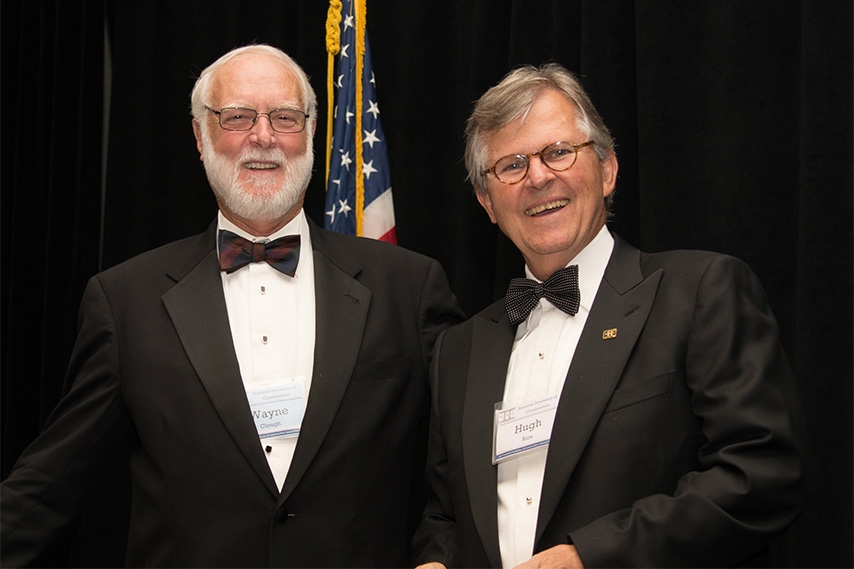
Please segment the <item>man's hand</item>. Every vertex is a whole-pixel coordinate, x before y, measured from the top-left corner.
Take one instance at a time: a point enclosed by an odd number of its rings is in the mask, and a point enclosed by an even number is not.
[[[420,565],[414,569],[446,569],[445,565],[441,563],[437,562],[431,562],[424,564]]]
[[[583,563],[574,546],[570,545],[558,545],[534,555],[531,559],[515,568],[517,569],[583,569]]]

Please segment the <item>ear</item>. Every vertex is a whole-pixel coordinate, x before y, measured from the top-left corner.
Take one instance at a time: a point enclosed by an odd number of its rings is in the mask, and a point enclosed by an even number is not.
[[[204,161],[203,143],[202,138],[201,129],[200,125],[196,119],[192,119],[192,126],[196,142],[197,149],[200,155],[200,160]]]
[[[479,202],[486,211],[492,223],[498,223],[492,209],[491,200],[488,193],[486,189],[475,188],[475,194]]]
[[[614,190],[616,183],[618,168],[618,162],[614,152],[610,152],[607,158],[601,162],[603,186],[603,197],[609,196]]]

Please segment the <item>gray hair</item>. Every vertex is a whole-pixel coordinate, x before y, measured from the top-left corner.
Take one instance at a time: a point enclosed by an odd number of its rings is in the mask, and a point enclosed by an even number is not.
[[[488,152],[487,137],[527,114],[539,96],[549,89],[558,91],[574,104],[577,110],[576,127],[590,140],[594,142],[593,148],[601,162],[614,152],[614,141],[607,127],[593,105],[589,97],[575,76],[559,64],[549,63],[538,68],[528,65],[515,69],[479,98],[466,124],[465,134],[466,140],[465,161],[468,172],[468,180],[473,184],[475,191],[482,192],[486,186],[486,177],[484,171],[487,166]]]
[[[317,106],[316,95],[305,72],[293,59],[281,50],[265,44],[253,44],[231,50],[222,56],[202,71],[195,84],[191,94],[191,115],[202,125],[206,124],[202,120],[206,111],[206,106],[213,78],[218,70],[225,64],[236,57],[248,53],[269,55],[283,62],[296,76],[300,87],[303,103],[306,107],[306,113],[309,117],[307,127],[309,131],[316,120]]]

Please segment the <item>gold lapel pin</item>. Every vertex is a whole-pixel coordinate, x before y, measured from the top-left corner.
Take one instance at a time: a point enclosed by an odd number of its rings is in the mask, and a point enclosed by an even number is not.
[[[612,339],[616,338],[617,334],[617,328],[610,328],[612,329],[607,329],[603,331],[602,335],[602,339],[605,340]]]

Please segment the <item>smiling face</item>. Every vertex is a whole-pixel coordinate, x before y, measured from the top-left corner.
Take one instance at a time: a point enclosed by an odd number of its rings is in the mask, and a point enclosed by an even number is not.
[[[518,247],[533,274],[543,281],[570,262],[597,234],[607,219],[605,199],[614,189],[617,171],[617,157],[611,152],[603,162],[599,160],[591,145],[579,150],[575,165],[562,172],[556,172],[546,167],[538,157],[531,158],[527,175],[522,181],[511,185],[502,183],[491,174],[487,175],[485,187],[476,192],[476,196],[492,220]],[[486,137],[488,160],[484,167],[490,167],[499,159],[508,155],[537,152],[557,141],[579,144],[589,140],[576,126],[576,106],[558,91],[549,88],[537,98],[527,114]]]
[[[200,156],[221,210],[226,218],[255,236],[266,236],[281,228],[299,212],[311,174],[313,159],[311,140],[314,125],[313,120],[302,132],[285,134],[274,132],[266,115],[260,115],[249,131],[229,131],[221,128],[214,113],[208,112],[201,124],[194,120],[193,125]],[[211,108],[242,107],[266,113],[283,107],[306,111],[297,76],[283,62],[267,54],[248,53],[233,58],[223,65],[212,79],[207,102]]]

